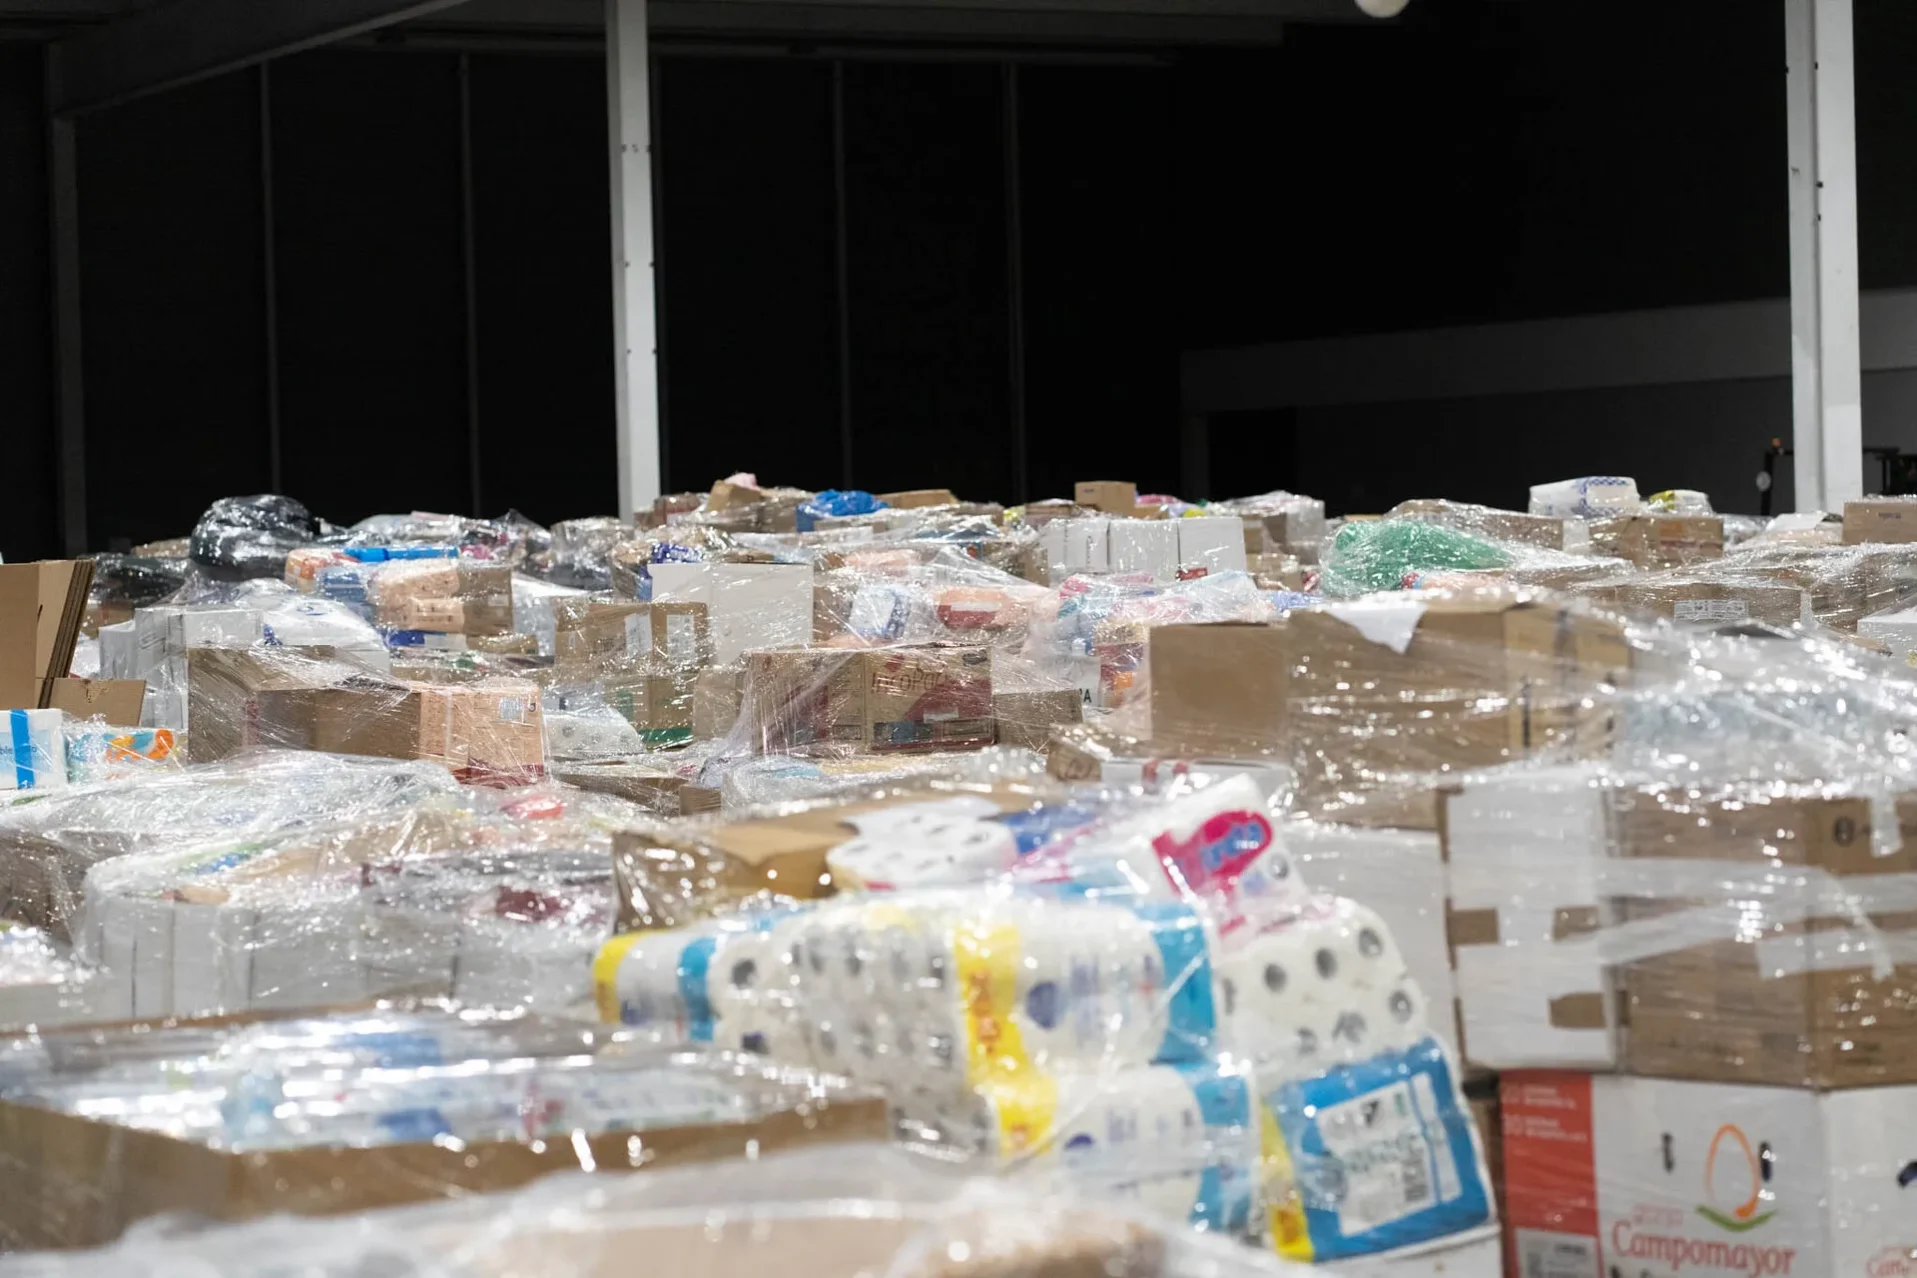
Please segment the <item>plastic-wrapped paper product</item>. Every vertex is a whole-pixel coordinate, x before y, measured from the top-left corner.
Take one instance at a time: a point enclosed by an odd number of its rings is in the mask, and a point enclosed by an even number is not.
[[[205,838],[160,851],[131,853],[98,863],[85,875],[82,911],[73,928],[80,950],[129,1001],[138,1016],[233,1014],[261,1009],[347,1004],[385,995],[450,996],[475,1005],[561,1008],[589,1003],[591,957],[611,934],[615,905],[611,862],[612,828],[643,817],[631,804],[608,796],[538,789],[500,794],[473,792],[432,796],[403,809],[261,837]]]
[[[281,1272],[289,1255],[313,1278],[355,1278],[373,1271],[395,1278],[603,1278],[630,1271],[636,1255],[661,1272],[693,1278],[753,1278],[770,1272],[824,1278],[886,1273],[901,1278],[1259,1278],[1317,1273],[1227,1241],[1171,1227],[1143,1205],[1074,1190],[1058,1168],[1030,1167],[1007,1179],[876,1144],[852,1144],[776,1153],[727,1166],[721,1176],[710,1166],[664,1168],[629,1177],[554,1177],[518,1191],[331,1220],[280,1219],[180,1236],[146,1231],[99,1252],[31,1257],[13,1262],[24,1278],[127,1278],[160,1270],[232,1278],[268,1278]]]
[[[465,780],[485,784],[525,784],[544,776],[546,751],[540,688],[530,680],[502,676],[447,683],[381,677],[338,661],[318,659],[301,650],[258,646],[249,648],[191,648],[187,654],[188,755],[192,762],[217,761],[257,746],[438,762]]]
[[[45,797],[0,806],[0,865],[5,872],[4,915],[17,921],[45,927],[62,938],[79,909],[81,881],[94,862],[128,853],[181,847],[212,838],[240,840],[409,807],[433,795],[457,794],[457,785],[443,767],[425,763],[341,759],[323,754],[280,752],[215,765],[75,787]]]
[[[135,777],[155,769],[182,767],[175,734],[165,729],[125,728],[106,724],[98,720],[68,720],[64,725],[68,776],[71,783],[82,784]]]
[[[1641,506],[1636,481],[1627,477],[1597,476],[1560,481],[1533,486],[1530,491],[1530,514],[1583,518],[1602,518],[1635,513]]]
[[[1206,507],[1207,512],[1237,514],[1244,521],[1247,553],[1287,553],[1308,565],[1318,562],[1320,549],[1327,536],[1325,504],[1320,500],[1280,491],[1258,496],[1215,502]]]
[[[576,1024],[488,1013],[365,1010],[315,1017],[45,1034],[17,1045],[0,1086],[0,1123],[16,1156],[2,1162],[14,1191],[0,1208],[0,1225],[11,1243],[70,1245],[105,1242],[144,1216],[175,1210],[235,1221],[272,1213],[327,1214],[514,1188],[555,1169],[638,1170],[883,1134],[884,1109],[838,1080],[721,1055],[638,1050]],[[69,1159],[17,1159],[53,1132],[76,1133]],[[108,1177],[123,1190],[110,1198],[86,1197],[90,1179]]]

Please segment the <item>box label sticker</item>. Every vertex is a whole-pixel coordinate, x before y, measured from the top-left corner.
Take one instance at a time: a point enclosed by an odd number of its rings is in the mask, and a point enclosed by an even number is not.
[[[1679,622],[1717,624],[1746,622],[1750,620],[1749,606],[1745,601],[1732,599],[1676,600],[1674,607],[1674,619]]]
[[[627,655],[642,658],[650,656],[653,651],[652,621],[650,612],[642,611],[628,615],[625,621],[626,642],[625,646]]]

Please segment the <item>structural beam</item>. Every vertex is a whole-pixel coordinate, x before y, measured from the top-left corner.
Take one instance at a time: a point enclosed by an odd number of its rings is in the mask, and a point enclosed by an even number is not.
[[[1798,510],[1840,511],[1844,501],[1862,495],[1862,393],[1859,304],[1852,0],[1786,0],[1791,302],[1795,498]]]
[[[163,0],[157,5],[76,33],[52,45],[53,88],[49,102],[55,114],[63,116],[95,109],[321,45],[454,6],[463,0]]]
[[[618,487],[621,513],[628,518],[649,505],[661,491],[662,475],[653,239],[653,205],[647,0],[606,0],[608,93],[610,119],[615,373]]]

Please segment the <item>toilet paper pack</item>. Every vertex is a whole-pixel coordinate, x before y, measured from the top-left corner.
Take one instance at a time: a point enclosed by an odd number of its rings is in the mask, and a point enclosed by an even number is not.
[[[1029,1075],[997,1081],[979,1088],[984,1123],[1003,1161],[1061,1167],[1076,1187],[1100,1197],[1135,1202],[1159,1215],[1184,1220],[1198,1228],[1243,1235],[1252,1227],[1257,1193],[1258,1140],[1252,1105],[1252,1083],[1241,1066],[1207,1062],[1180,1066],[1155,1066],[1051,1078]]]
[[[1302,1261],[1330,1261],[1416,1245],[1484,1226],[1495,1218],[1476,1132],[1442,1045],[1429,1037],[1409,1049],[1385,1051],[1365,1061],[1342,1065],[1316,1077],[1261,1084],[1259,1094],[1266,1214],[1272,1245],[1281,1256]]]

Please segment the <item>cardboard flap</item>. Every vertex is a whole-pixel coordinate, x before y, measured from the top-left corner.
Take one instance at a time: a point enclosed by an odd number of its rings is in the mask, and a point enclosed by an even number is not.
[[[146,684],[144,680],[88,680],[68,677],[52,680],[48,706],[78,718],[102,717],[110,726],[139,726]]]
[[[68,675],[86,605],[93,569],[91,559],[0,565],[0,709],[46,707],[50,681]]]
[[[1549,1022],[1553,1028],[1569,1030],[1604,1030],[1606,1026],[1604,995],[1595,991],[1560,996],[1551,1000],[1549,1008]]]
[[[1494,907],[1468,910],[1451,910],[1448,916],[1449,940],[1454,947],[1500,944],[1500,927],[1498,913]]]

